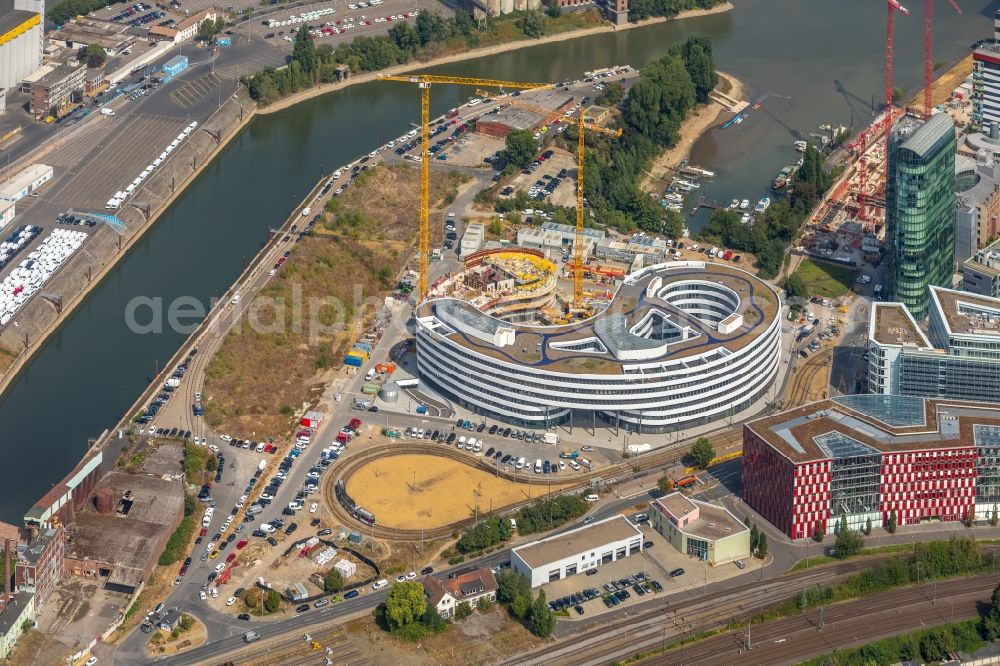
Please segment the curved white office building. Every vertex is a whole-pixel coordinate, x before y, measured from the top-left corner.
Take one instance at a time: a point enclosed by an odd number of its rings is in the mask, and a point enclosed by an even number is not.
[[[427,300],[416,311],[417,360],[421,379],[471,411],[515,425],[539,427],[570,421],[576,426],[589,426],[598,419],[638,432],[671,431],[724,418],[749,406],[764,394],[776,377],[780,350],[780,298],[775,288],[747,272],[727,265],[702,262],[675,262],[648,267],[626,277],[606,310],[584,321],[567,325],[547,326],[513,323],[488,315],[462,300],[443,298]]]

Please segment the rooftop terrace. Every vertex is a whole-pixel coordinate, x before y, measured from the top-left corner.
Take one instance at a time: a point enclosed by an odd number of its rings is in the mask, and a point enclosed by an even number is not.
[[[684,363],[695,364],[706,362],[699,357],[724,349],[735,352],[756,338],[777,315],[780,299],[773,287],[749,273],[726,265],[708,262],[673,262],[645,269],[626,278],[605,310],[585,320],[566,325],[542,326],[505,322],[481,313],[470,304],[454,299],[438,299],[425,302],[418,307],[417,317],[436,326],[438,332],[463,346],[499,360],[573,374],[610,374],[626,372],[626,366],[684,359]],[[692,311],[691,295],[695,291],[699,298],[707,292],[719,310],[728,310],[717,317],[733,326],[722,333],[718,324],[696,309]],[[446,321],[461,322],[484,332],[483,336],[469,335],[448,325]],[[513,342],[508,335],[505,345],[490,342],[501,328],[513,331]],[[667,330],[663,339],[654,337]]]

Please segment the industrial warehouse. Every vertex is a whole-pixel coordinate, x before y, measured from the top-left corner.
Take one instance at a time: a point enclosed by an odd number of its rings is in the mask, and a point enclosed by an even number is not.
[[[637,432],[655,433],[712,422],[750,406],[770,388],[778,369],[780,333],[780,297],[773,287],[744,270],[710,262],[682,261],[650,266],[627,276],[604,310],[570,324],[561,313],[551,266],[537,251],[530,270],[517,275],[467,264],[465,272],[437,286],[416,310],[418,367],[421,378],[470,410],[517,425],[544,427],[565,423],[591,426],[598,421]]]
[[[514,571],[526,577],[534,587],[565,578],[641,552],[643,547],[643,533],[624,516],[618,515],[550,537],[519,546],[511,550],[511,565]]]
[[[958,522],[972,518],[988,519],[1000,504],[1000,407],[994,404],[903,396],[853,395],[832,398],[750,422],[744,427],[742,496],[745,502],[791,538],[809,538],[820,528],[830,534],[845,517],[850,528],[862,530],[870,519],[873,525],[888,525],[894,517],[899,526],[926,523]]]

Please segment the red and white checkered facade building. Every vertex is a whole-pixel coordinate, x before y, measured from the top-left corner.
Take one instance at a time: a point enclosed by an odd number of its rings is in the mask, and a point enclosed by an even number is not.
[[[953,522],[967,519],[971,508],[979,519],[986,519],[998,500],[995,494],[1000,436],[992,441],[978,429],[985,428],[1000,434],[1000,406],[904,397],[913,408],[915,400],[926,404],[923,425],[889,425],[878,417],[892,419],[863,403],[885,405],[901,398],[894,396],[848,396],[851,407],[831,399],[754,421],[744,427],[742,498],[752,508],[791,538],[810,538],[821,524],[827,533],[833,533],[844,515],[852,527],[859,530],[870,519],[873,525],[886,525],[894,511],[899,526],[924,522]],[[981,480],[983,496],[977,497],[977,479]],[[975,404],[981,413],[968,409]]]

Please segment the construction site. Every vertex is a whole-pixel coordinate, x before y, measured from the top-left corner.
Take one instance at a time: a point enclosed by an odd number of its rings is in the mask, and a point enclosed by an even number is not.
[[[866,128],[843,146],[844,150],[833,153],[833,164],[843,167],[843,172],[824,198],[802,236],[798,249],[818,258],[849,266],[861,265],[863,261],[875,264],[880,260],[885,242],[886,185],[889,177],[889,155],[893,127],[905,114],[924,121],[937,112],[952,115],[957,127],[968,125],[971,90],[968,80],[972,69],[971,58],[963,59],[936,82],[933,78],[933,37],[932,0],[924,0],[924,79],[921,91],[903,106],[898,106],[894,84],[894,48],[896,16],[909,17],[910,11],[896,0],[887,0],[884,102],[882,110]],[[962,13],[953,0],[949,0],[953,10]]]

